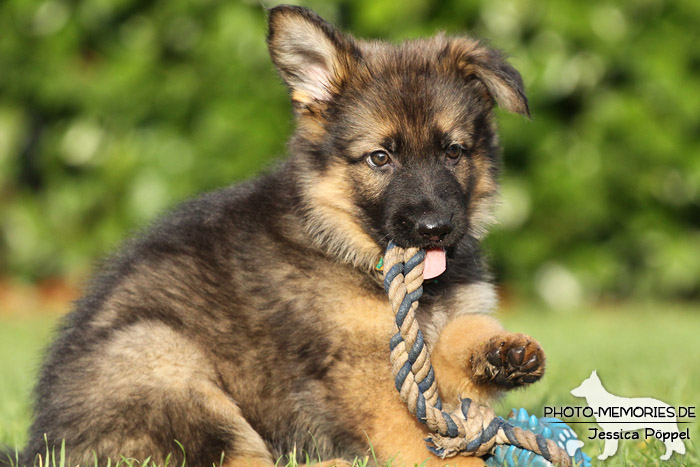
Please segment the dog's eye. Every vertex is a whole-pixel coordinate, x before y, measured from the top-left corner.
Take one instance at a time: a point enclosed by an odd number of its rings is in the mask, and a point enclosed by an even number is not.
[[[382,167],[390,162],[390,158],[387,152],[382,150],[374,151],[367,156],[367,161],[370,166],[375,167]]]
[[[454,143],[447,147],[445,154],[448,160],[452,162],[458,161],[461,156],[463,152],[463,146],[459,144]]]

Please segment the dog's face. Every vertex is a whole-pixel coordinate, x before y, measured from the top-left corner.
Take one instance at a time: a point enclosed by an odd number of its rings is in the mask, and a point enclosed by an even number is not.
[[[440,36],[393,45],[381,42],[360,41],[345,35],[307,9],[284,6],[271,9],[268,42],[272,59],[289,87],[297,116],[297,130],[291,147],[306,175],[307,196],[311,199],[314,234],[330,244],[343,242],[352,245],[351,251],[337,245],[336,250],[357,261],[371,260],[391,240],[401,246],[451,250],[465,236],[481,237],[490,221],[492,203],[497,192],[498,146],[491,119],[494,102],[512,111],[527,115],[528,109],[519,74],[496,52],[471,39]]]

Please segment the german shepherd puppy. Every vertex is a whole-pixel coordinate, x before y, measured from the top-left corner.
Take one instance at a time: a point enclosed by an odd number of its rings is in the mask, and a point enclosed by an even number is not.
[[[271,465],[292,451],[336,465],[367,456],[371,445],[380,463],[394,458],[394,465],[445,464],[425,449],[426,428],[413,418],[400,400],[392,378],[388,345],[393,332],[393,315],[376,267],[390,239],[400,246],[425,248],[439,278],[426,284],[418,318],[432,356],[441,397],[447,408],[468,396],[484,403],[501,391],[533,382],[543,375],[545,357],[539,345],[527,336],[505,332],[490,314],[497,300],[478,246],[492,218],[499,168],[499,151],[492,115],[494,105],[528,116],[521,77],[498,53],[472,38],[440,36],[398,44],[353,39],[304,7],[280,6],[269,10],[269,52],[290,92],[297,125],[289,145],[290,157],[275,170],[255,180],[208,194],[182,205],[123,248],[98,275],[66,321],[49,352],[36,389],[35,420],[21,461],[30,465],[38,453],[65,440],[70,465],[85,465],[125,456],[163,464],[170,454],[170,462],[199,466],[224,465]],[[461,457],[450,460],[453,465],[481,465],[482,459]]]

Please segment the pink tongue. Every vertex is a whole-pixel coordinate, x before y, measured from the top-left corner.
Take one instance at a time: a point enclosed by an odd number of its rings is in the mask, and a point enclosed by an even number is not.
[[[431,249],[426,251],[423,275],[424,280],[431,279],[440,275],[446,270],[446,257],[444,249]]]

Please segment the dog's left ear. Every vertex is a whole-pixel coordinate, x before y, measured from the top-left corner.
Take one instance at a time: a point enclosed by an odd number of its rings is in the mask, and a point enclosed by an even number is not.
[[[303,108],[327,102],[338,92],[348,75],[356,57],[359,53],[356,48],[352,39],[340,33],[335,27],[307,8],[295,6],[281,5],[271,9],[268,14],[269,32],[267,42],[272,60],[291,92],[292,101]]]
[[[530,117],[528,102],[524,89],[524,85],[520,73],[507,62],[501,53],[484,45],[478,41],[466,38],[456,38],[451,40],[447,50],[450,58],[457,65],[464,76],[479,79],[485,86],[497,104],[508,111]]]

